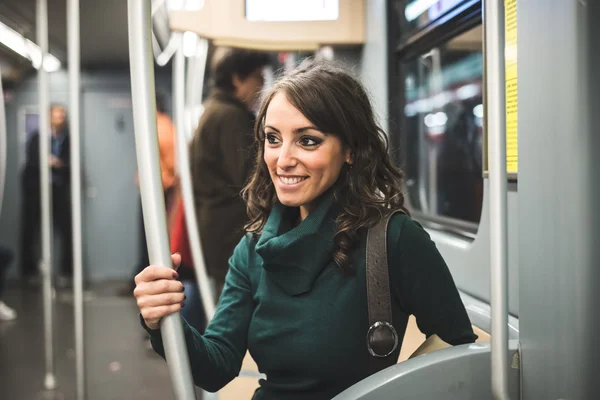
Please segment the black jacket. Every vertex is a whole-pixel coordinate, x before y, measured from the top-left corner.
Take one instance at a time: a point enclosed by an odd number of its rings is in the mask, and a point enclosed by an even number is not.
[[[35,193],[39,192],[40,180],[40,170],[39,159],[40,139],[39,132],[35,132],[28,141],[26,149],[26,161],[23,173],[23,186],[25,191],[29,193]],[[65,135],[58,158],[62,161],[63,165],[61,168],[52,168],[53,187],[60,186],[68,187],[70,180],[70,137],[67,130],[63,134]]]

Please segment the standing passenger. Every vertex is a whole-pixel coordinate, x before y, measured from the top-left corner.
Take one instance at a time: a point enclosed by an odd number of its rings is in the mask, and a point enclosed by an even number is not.
[[[157,130],[159,149],[159,157],[165,205],[168,213],[173,190],[177,183],[177,179],[175,165],[175,129],[171,119],[167,113],[164,96],[158,92],[156,95],[156,106]],[[134,273],[129,284],[119,290],[121,296],[130,296],[134,286],[133,277],[146,267],[149,261],[143,214],[140,200],[140,213],[139,254],[140,258],[137,265],[134,268]]]
[[[251,146],[253,142],[252,131],[255,117],[252,111],[256,108],[263,83],[263,69],[270,62],[266,53],[240,49],[219,48],[215,53],[211,66],[212,84],[212,93],[204,104],[205,110],[200,120],[191,145],[191,166],[196,208],[204,258],[209,276],[214,279],[218,296],[223,286],[228,269],[228,260],[237,244],[243,235],[243,230],[246,219],[246,209],[240,193],[252,170]]]
[[[51,169],[51,178],[52,212],[54,224],[61,236],[62,242],[62,261],[57,282],[60,287],[68,285],[72,276],[72,245],[71,222],[70,171],[70,143],[65,108],[59,105],[53,105],[50,110],[51,138],[51,154],[48,159]],[[37,260],[35,256],[34,245],[40,236],[40,174],[39,157],[40,143],[39,130],[30,137],[26,150],[26,162],[22,178],[22,190],[23,202],[21,233],[21,272],[25,281],[31,281],[37,279]]]
[[[215,314],[204,334],[199,334],[185,322],[183,326],[194,382],[208,391],[217,391],[238,375],[247,349],[268,379],[261,379],[253,400],[330,399],[369,375],[371,358],[364,339],[369,326],[366,287],[366,238],[368,229],[394,210],[404,210],[402,172],[390,161],[385,134],[376,122],[370,101],[361,83],[344,71],[329,64],[307,63],[279,81],[267,95],[258,114],[255,132],[258,148],[254,173],[244,192],[249,216],[245,235],[233,252],[224,288]],[[452,346],[473,342],[476,337],[450,272],[428,233],[407,215],[397,213],[390,219],[386,237],[392,321],[401,346],[410,314],[414,315],[421,331],[427,336],[435,334]],[[180,310],[184,301],[181,283],[176,281],[177,273],[169,268],[151,265],[137,276],[135,294],[142,318],[154,349],[164,357],[159,320]],[[399,346],[390,357],[398,359]],[[181,257],[173,255],[173,261],[176,266]]]

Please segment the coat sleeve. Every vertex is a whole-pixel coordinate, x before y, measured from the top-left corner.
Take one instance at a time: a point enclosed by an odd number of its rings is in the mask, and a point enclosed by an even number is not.
[[[190,360],[193,377],[196,385],[210,392],[216,392],[236,377],[239,373],[247,348],[247,340],[250,321],[255,308],[248,273],[248,251],[249,241],[244,237],[236,248],[234,254],[230,260],[230,267],[222,294],[215,314],[204,334],[200,334],[183,319],[183,325],[186,344]],[[159,355],[165,357],[160,330],[149,330],[145,325],[144,327],[150,334],[152,346]]]
[[[392,291],[400,302],[401,306],[407,314],[415,316],[419,330],[428,337],[436,333],[442,340],[452,345],[458,345],[473,342],[477,339],[451,274],[444,260],[426,231],[410,218],[404,215],[395,215],[390,222],[388,233],[388,239],[390,277]]]

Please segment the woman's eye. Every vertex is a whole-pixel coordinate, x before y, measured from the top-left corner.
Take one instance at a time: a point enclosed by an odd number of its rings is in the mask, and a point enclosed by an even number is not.
[[[319,145],[322,141],[320,139],[309,137],[303,137],[300,141],[300,143],[304,146],[311,147]]]
[[[277,138],[274,134],[270,133],[267,133],[265,136],[268,143],[271,144],[276,144],[278,143],[278,139]]]

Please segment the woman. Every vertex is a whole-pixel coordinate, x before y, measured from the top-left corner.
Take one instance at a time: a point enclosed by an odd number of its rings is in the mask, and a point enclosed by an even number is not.
[[[403,209],[402,174],[389,160],[385,135],[376,122],[370,102],[362,85],[343,70],[329,64],[308,62],[280,80],[266,96],[258,115],[255,132],[258,155],[254,174],[243,193],[248,209],[247,234],[235,249],[217,312],[202,336],[183,323],[195,383],[208,391],[217,391],[238,374],[247,348],[266,377],[255,394],[254,399],[329,399],[369,375],[369,356],[365,343],[365,335],[368,327],[365,276],[365,242],[367,229],[392,209]],[[389,223],[387,240],[393,324],[401,339],[404,335],[409,314],[414,314],[421,331],[427,335],[436,334],[446,342],[455,345],[472,342],[476,339],[463,305],[448,269],[427,233],[405,214],[395,214]],[[180,310],[185,298],[173,270],[151,265],[137,276],[135,293],[146,330],[150,333],[155,351],[164,356],[159,327],[160,318]],[[181,259],[175,254],[172,260],[176,266]]]

